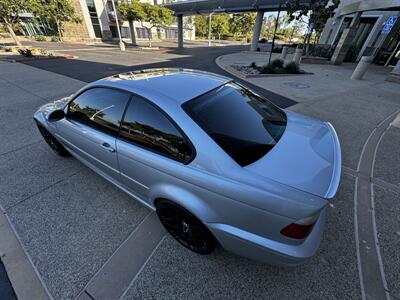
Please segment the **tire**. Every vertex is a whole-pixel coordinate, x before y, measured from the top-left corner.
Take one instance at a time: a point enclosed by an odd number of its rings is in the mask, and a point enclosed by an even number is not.
[[[55,151],[58,155],[66,157],[66,156],[70,156],[69,152],[65,149],[63,145],[54,138],[47,129],[45,129],[42,125],[38,124],[37,125],[40,132],[47,144],[51,147],[53,151]]]
[[[217,241],[205,225],[196,217],[187,210],[171,201],[167,200],[159,200],[156,206],[156,212],[161,222],[167,231],[181,244],[187,248],[199,254],[209,254],[214,250],[217,245]]]

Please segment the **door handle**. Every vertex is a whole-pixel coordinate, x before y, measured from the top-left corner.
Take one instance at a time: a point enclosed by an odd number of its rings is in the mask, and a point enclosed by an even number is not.
[[[109,143],[105,142],[100,145],[106,150],[110,152],[115,152],[115,149],[111,147],[111,145]]]

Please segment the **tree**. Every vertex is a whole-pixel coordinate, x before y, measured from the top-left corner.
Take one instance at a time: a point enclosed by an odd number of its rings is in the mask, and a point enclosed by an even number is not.
[[[195,21],[196,35],[199,36],[203,37],[207,36],[208,32],[208,18],[207,16],[199,15],[197,16],[195,16],[195,18],[194,23]]]
[[[230,18],[229,19],[229,33],[233,34],[234,35],[245,35],[253,30],[255,22],[256,17],[256,13],[245,13],[241,14],[235,14]]]
[[[17,25],[19,21],[19,15],[27,9],[27,0],[0,0],[0,21],[5,27],[17,45],[18,46],[22,46],[16,35],[13,27]]]
[[[61,42],[63,41],[64,31],[64,27],[65,23],[69,22],[80,23],[82,20],[75,14],[75,10],[68,0],[29,0],[31,10],[34,15],[35,16],[50,23],[56,24],[59,38]]]
[[[298,20],[304,16],[309,16],[308,27],[307,33],[304,40],[304,46],[302,47],[306,49],[306,55],[310,54],[309,53],[309,42],[314,29],[317,33],[321,33],[323,29],[328,18],[332,16],[334,10],[339,4],[341,0],[310,0],[309,5],[306,7],[300,3],[300,0],[293,0],[287,4],[287,13],[291,21],[295,19]],[[330,3],[330,5],[327,4]]]
[[[211,25],[211,30],[214,35],[218,35],[218,39],[220,40],[222,34],[226,34],[229,33],[229,24],[227,15],[223,14],[220,14],[212,16]]]
[[[135,21],[143,21],[146,17],[142,4],[137,0],[135,0],[129,3],[122,3],[118,4],[117,11],[122,15],[124,19],[128,20],[129,25],[132,44],[132,45],[136,46],[137,45],[136,36],[136,30],[134,24]]]
[[[149,47],[152,47],[151,42],[152,38],[151,29],[154,27],[159,28],[165,25],[169,25],[173,23],[173,13],[170,9],[148,3],[141,3],[143,10],[145,14],[145,18],[142,20],[142,26],[147,30],[149,43]],[[143,22],[144,20],[150,24],[146,26]]]
[[[293,39],[293,37],[300,37],[305,29],[305,22],[301,19],[299,20],[295,20],[293,25],[292,25],[289,39],[289,43],[291,43]]]

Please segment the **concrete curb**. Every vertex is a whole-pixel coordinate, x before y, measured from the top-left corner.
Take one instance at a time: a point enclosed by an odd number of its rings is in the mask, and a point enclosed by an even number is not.
[[[0,253],[5,268],[12,286],[16,295],[19,300],[29,300],[33,299],[38,300],[48,300],[52,298],[40,277],[30,258],[23,248],[18,236],[7,215],[3,208],[0,206],[1,211],[0,214]]]
[[[215,62],[219,68],[220,68],[231,74],[244,80],[246,80],[246,76],[241,72],[229,66],[224,66],[221,62],[223,56],[220,56],[215,59]]]
[[[0,61],[11,62],[13,63],[18,62],[25,62],[39,60],[43,60],[62,59],[76,59],[80,57],[73,55],[59,55],[57,56],[53,56],[45,57],[39,56],[20,58],[12,59],[14,58],[0,58]]]
[[[154,212],[150,212],[128,237],[116,250],[107,261],[89,281],[85,287],[75,300],[95,299],[100,300],[115,300],[120,299],[123,294],[128,290],[131,283],[139,274],[164,238],[166,233],[157,216]]]
[[[305,75],[315,75],[311,73],[302,73],[300,74],[253,74],[245,75],[246,78],[266,78],[283,77],[295,77]]]

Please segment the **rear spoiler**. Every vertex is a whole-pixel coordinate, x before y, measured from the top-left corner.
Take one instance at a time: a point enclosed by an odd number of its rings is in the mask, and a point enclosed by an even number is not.
[[[335,195],[338,189],[340,182],[341,176],[342,162],[341,153],[341,149],[339,139],[337,134],[333,126],[329,122],[325,122],[325,123],[329,129],[330,130],[333,141],[334,149],[334,167],[331,181],[328,189],[326,194],[324,198],[328,199],[332,199]]]

